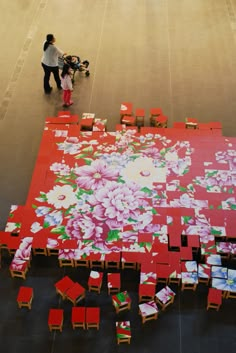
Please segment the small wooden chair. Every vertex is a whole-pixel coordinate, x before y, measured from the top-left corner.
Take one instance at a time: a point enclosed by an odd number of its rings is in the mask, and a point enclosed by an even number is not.
[[[156,118],[157,117],[161,115],[162,115],[162,109],[160,108],[151,108],[150,111],[150,126],[154,126],[153,127],[155,126],[155,122]]]
[[[123,102],[122,104],[121,102],[120,113],[120,121],[122,124],[122,119],[126,114],[126,116],[130,116],[134,113],[132,113],[133,109],[133,104],[130,102]]]
[[[81,131],[92,131],[95,117],[95,114],[93,113],[83,113],[80,122]]]
[[[85,321],[86,321],[85,317],[86,309],[85,307],[78,307],[74,306],[73,308],[72,306],[72,311],[71,320],[73,329],[82,327],[80,328],[86,329],[86,325]]]
[[[127,126],[135,126],[136,120],[134,116],[130,116],[124,115],[121,120],[121,124],[125,124]]]
[[[152,320],[156,320],[158,316],[158,309],[156,304],[154,301],[150,301],[146,303],[139,304],[139,314],[141,315],[142,319],[142,323],[144,323],[147,321]]]
[[[81,286],[77,281],[76,283],[66,291],[66,299],[67,299],[72,302],[74,306],[80,301],[85,298],[85,288]]]
[[[119,269],[120,267],[120,252],[110,252],[112,253],[105,254],[105,268],[107,269],[116,268],[114,269]]]
[[[158,115],[155,119],[155,124],[154,126],[158,128],[167,128],[168,119],[167,116],[161,115],[159,117]]]
[[[29,309],[31,309],[31,306],[33,298],[33,288],[29,287],[20,286],[17,298],[17,301],[19,308],[26,307]]]
[[[143,301],[148,302],[154,300],[156,285],[154,284],[139,284],[139,302]]]
[[[10,273],[12,278],[16,277],[26,279],[26,274],[28,270],[28,261],[26,261],[22,260],[21,263],[16,264],[13,260],[10,266]]]
[[[185,125],[186,129],[197,129],[198,127],[198,120],[195,118],[186,118],[185,121]]]
[[[155,298],[156,302],[160,305],[163,311],[165,310],[167,306],[168,306],[174,302],[175,294],[168,286],[166,286],[158,292],[156,293]]]
[[[53,330],[59,330],[61,333],[62,331],[62,329],[64,317],[64,310],[62,309],[50,309],[49,312],[48,320],[48,324],[50,332]]]
[[[216,309],[218,311],[220,307],[222,304],[222,290],[220,290],[213,288],[209,288],[207,300],[207,311],[210,308]]]
[[[97,330],[99,329],[100,319],[100,308],[96,307],[87,307],[86,310],[86,327],[87,329],[92,328],[96,328]]]
[[[107,274],[108,294],[110,295],[115,293],[120,292],[120,273],[109,273]]]
[[[197,287],[198,281],[198,277],[197,272],[183,272],[181,273],[181,277],[182,283],[181,288],[182,292],[184,290],[191,290],[195,291]]]
[[[63,278],[54,284],[57,293],[60,294],[63,300],[66,298],[66,291],[70,288],[74,286],[75,282],[68,277],[69,276],[64,276]]]
[[[114,308],[115,306],[116,313],[118,313],[125,310],[130,310],[131,306],[131,300],[127,292],[128,291],[124,291],[112,296],[112,301]]]
[[[130,321],[124,321],[120,322],[116,322],[116,328],[117,342],[118,344],[122,343],[126,343],[130,344],[131,336]]]
[[[139,127],[144,126],[145,116],[145,110],[141,108],[137,108],[135,112],[135,117],[136,121],[135,122],[137,127]]]
[[[103,277],[103,273],[101,272],[95,271],[91,271],[90,274],[88,282],[89,291],[94,291],[98,293],[100,293],[102,284]]]

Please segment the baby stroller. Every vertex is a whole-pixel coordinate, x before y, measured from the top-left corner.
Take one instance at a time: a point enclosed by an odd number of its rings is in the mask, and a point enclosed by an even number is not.
[[[81,61],[80,57],[75,55],[64,55],[64,56],[59,58],[58,61],[58,63],[59,69],[63,70],[63,66],[66,62],[70,66],[73,72],[72,75],[72,82],[74,82],[74,78],[77,71],[82,72],[86,75],[84,76],[89,76],[90,74],[88,67],[89,65],[89,61],[87,60]]]

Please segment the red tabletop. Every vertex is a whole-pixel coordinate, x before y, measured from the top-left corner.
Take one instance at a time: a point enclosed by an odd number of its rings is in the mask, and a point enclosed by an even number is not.
[[[110,252],[112,253],[105,254],[105,261],[108,262],[120,262],[120,252]]]
[[[136,263],[138,262],[139,254],[140,253],[134,252],[128,252],[122,251],[121,261],[124,262],[129,262]]]
[[[63,319],[63,309],[51,309],[49,310],[48,323],[50,325],[60,325],[62,323]]]
[[[103,273],[101,272],[95,271],[91,271],[90,274],[88,282],[88,285],[91,286],[100,287],[100,286],[102,282],[103,277]]]
[[[121,105],[120,110],[120,114],[123,115],[130,115],[132,114],[133,104],[130,102],[123,102]]]
[[[73,300],[74,300],[78,297],[85,292],[85,288],[81,286],[77,281],[76,283],[66,291],[66,296]]]
[[[162,264],[157,264],[156,267],[157,278],[168,278],[171,272],[171,267],[170,265]]]
[[[99,323],[100,319],[100,308],[96,307],[87,307],[86,310],[86,323]]]
[[[192,260],[193,256],[192,252],[192,248],[190,247],[180,247],[180,256],[182,260]]]
[[[64,293],[70,288],[73,286],[74,286],[75,282],[71,280],[68,276],[63,277],[61,280],[60,280],[54,284],[57,289],[61,292]]]
[[[222,291],[214,288],[209,288],[208,297],[208,302],[211,303],[217,304],[221,305],[222,303]]]
[[[187,238],[187,243],[189,247],[194,247],[199,248],[200,246],[199,235],[188,235]]]
[[[72,306],[72,314],[71,319],[72,323],[77,323],[79,322],[84,323],[85,321],[85,309],[86,311],[85,307],[78,307],[74,306],[73,308]]]
[[[155,294],[156,288],[156,284],[139,284],[139,295],[146,296],[154,296]]]
[[[120,273],[108,273],[107,276],[108,287],[111,288],[120,288]]]
[[[33,293],[33,288],[29,287],[27,287],[21,286],[18,293],[17,300],[17,301],[22,302],[29,302],[31,300]]]

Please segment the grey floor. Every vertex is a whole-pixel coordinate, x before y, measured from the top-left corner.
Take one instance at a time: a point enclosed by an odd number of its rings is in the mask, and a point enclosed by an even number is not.
[[[61,93],[54,87],[52,95],[44,96],[42,81],[44,76],[40,63],[43,42],[47,33],[54,33],[59,47],[69,54],[76,54],[90,61],[92,75],[88,78],[77,76],[73,93],[74,103],[70,112],[80,115],[84,112],[93,112],[98,117],[108,118],[108,130],[112,132],[119,121],[119,109],[122,101],[132,101],[135,108],[145,108],[147,118],[150,107],[161,107],[167,116],[170,128],[175,121],[184,121],[186,116],[198,118],[200,122],[222,121],[224,136],[235,136],[236,102],[235,98],[236,78],[236,0],[56,0],[0,0],[0,33],[1,37],[0,68],[1,87],[0,98],[0,230],[4,229],[10,205],[25,203],[46,116],[55,116],[62,107]],[[100,297],[87,295],[88,304],[101,306],[102,314],[101,331],[82,333],[71,329],[69,320],[71,307],[68,303],[63,304],[66,314],[66,318],[63,333],[49,334],[47,326],[47,308],[63,305],[55,294],[53,283],[64,275],[64,270],[59,269],[55,259],[35,258],[25,284],[34,286],[36,293],[32,311],[17,309],[15,298],[22,281],[10,279],[8,265],[10,260],[4,252],[0,274],[0,352],[8,353],[28,351],[57,353],[62,352],[94,352],[179,353],[235,352],[236,302],[232,300],[225,302],[220,312],[205,311],[207,288],[199,286],[197,293],[177,293],[175,304],[155,322],[151,322],[143,328],[137,314],[137,282],[135,273],[124,274],[122,285],[130,289],[134,310],[127,316],[134,322],[131,345],[118,348],[115,343],[114,328],[115,317],[105,290]],[[66,269],[67,274],[86,282],[88,274],[82,270],[80,274]]]

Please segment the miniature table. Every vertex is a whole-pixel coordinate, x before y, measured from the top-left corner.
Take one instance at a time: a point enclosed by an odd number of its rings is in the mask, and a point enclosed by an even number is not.
[[[147,321],[152,320],[156,320],[158,316],[158,309],[156,304],[154,301],[150,301],[146,303],[139,304],[139,312],[142,318],[142,323],[144,323]]]
[[[112,301],[114,308],[115,306],[116,313],[118,313],[125,310],[129,310],[131,306],[131,300],[127,292],[128,291],[124,291],[112,296]]]
[[[120,322],[116,322],[116,326],[117,342],[118,344],[122,343],[126,343],[130,344],[131,336],[130,321],[124,321]]]
[[[176,294],[167,286],[156,293],[155,298],[157,303],[161,306],[162,310],[165,310],[165,308],[174,302],[174,298]]]
[[[17,301],[19,308],[26,307],[30,309],[31,309],[31,306],[33,298],[33,288],[29,287],[25,287],[21,286],[18,293],[17,300]]]
[[[102,286],[103,274],[102,272],[92,271],[91,270],[88,282],[89,291],[94,291],[100,293],[101,287]]]

